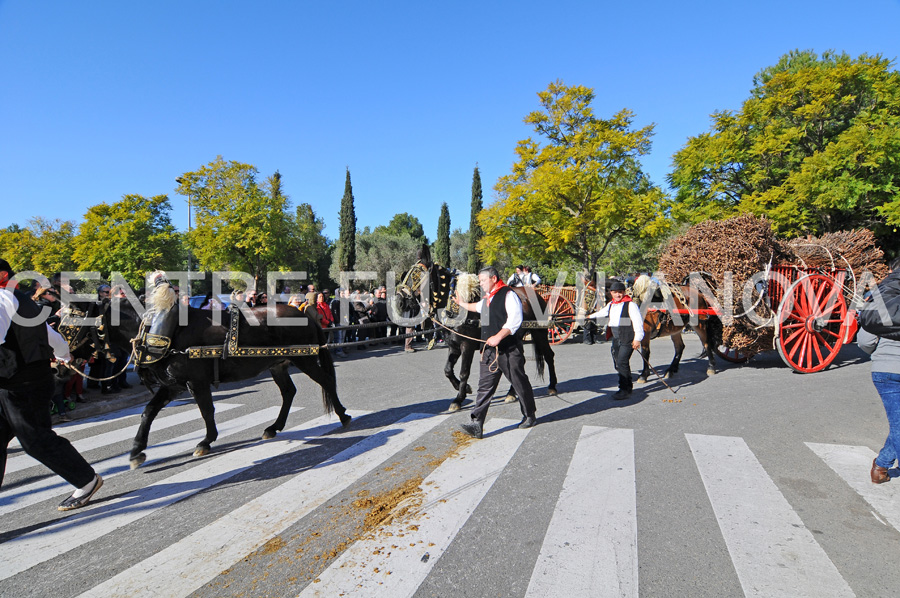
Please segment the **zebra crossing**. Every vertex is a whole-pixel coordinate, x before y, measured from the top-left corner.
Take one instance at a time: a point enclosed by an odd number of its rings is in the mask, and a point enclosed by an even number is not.
[[[424,451],[427,438],[449,438],[459,420],[450,415],[411,413],[393,422],[344,430],[333,416],[314,417],[279,434],[274,441],[254,441],[167,469],[170,458],[191,453],[200,433],[178,435],[148,450],[146,468],[159,465],[146,484],[124,484],[129,460],[121,451],[93,462],[107,481],[97,501],[85,509],[51,520],[46,511],[70,490],[23,454],[9,459],[24,481],[0,492],[0,513],[38,523],[0,527],[0,595],[121,596],[255,595],[223,581],[234,566],[252,555],[273,553],[306,518],[319,517],[344,497],[362,495],[356,486],[380,472],[403,467],[408,455]],[[441,560],[456,542],[472,542],[461,534],[483,503],[500,500],[496,484],[536,429],[517,430],[515,420],[490,419],[483,441],[458,440],[459,447],[431,464],[416,494],[393,509],[397,513],[348,541],[309,576],[254,586],[259,595],[318,597],[345,596],[414,596],[429,579],[433,587],[446,573]],[[634,429],[581,425],[536,558],[525,564],[527,588],[520,596],[638,596],[640,592],[639,493]],[[742,437],[683,434],[716,522],[736,575],[745,596],[853,597],[858,594]],[[867,447],[805,442],[821,465],[821,475],[836,475],[893,534],[900,530],[900,489],[893,484],[874,486],[867,479],[874,452]],[[134,533],[161,525],[173,509],[202,508],[205,496],[236,479],[249,489],[248,499],[194,525],[179,518],[181,527],[165,544],[143,550]],[[241,403],[218,403],[220,439],[252,437],[277,414],[275,407],[242,414]],[[119,427],[77,439],[72,443],[82,451],[114,452],[134,434],[132,411],[98,423]],[[312,459],[310,466],[274,477],[253,494],[247,475],[279,460]],[[70,561],[83,569],[65,585],[44,577],[48,567],[65,569]],[[197,422],[196,410],[187,409],[159,420],[160,429]],[[120,552],[138,555],[125,565],[107,564],[105,555]],[[97,425],[85,423],[76,432],[88,435]],[[477,544],[463,548],[476,554]]]

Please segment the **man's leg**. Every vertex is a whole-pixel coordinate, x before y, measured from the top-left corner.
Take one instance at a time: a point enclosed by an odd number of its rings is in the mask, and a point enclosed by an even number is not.
[[[518,399],[523,417],[528,418],[534,418],[536,411],[533,389],[525,371],[525,359],[521,344],[517,347],[501,354],[499,361],[502,371],[510,381]]]
[[[493,363],[493,358],[497,350],[486,346],[480,362],[480,370],[479,381],[476,400],[471,413],[471,418],[482,424],[484,423],[491,400],[496,390],[502,375],[502,372],[497,363]]]

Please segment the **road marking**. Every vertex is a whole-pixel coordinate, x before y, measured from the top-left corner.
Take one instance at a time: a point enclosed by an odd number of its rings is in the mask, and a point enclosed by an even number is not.
[[[201,461],[193,467],[123,496],[100,502],[95,506],[35,531],[9,540],[0,546],[0,563],[3,563],[0,579],[4,579],[74,549],[219,483],[265,461],[296,447],[297,442],[312,436],[319,436],[339,427],[340,422],[329,416],[322,416],[279,435],[275,440],[259,441],[254,445]],[[155,595],[167,594],[168,590]]]
[[[570,598],[612,596],[619,597],[638,596],[638,577],[634,439],[633,430],[584,426],[574,452],[562,489],[527,590],[526,597],[564,596]]]
[[[829,558],[741,438],[685,434],[690,446],[740,582],[746,596],[827,598],[855,596]]]
[[[410,519],[384,526],[373,535],[357,542],[347,550],[318,577],[320,581],[310,583],[299,596],[304,597],[323,597],[350,596],[394,598],[413,595],[473,512],[523,441],[529,430],[513,429],[468,444],[459,453],[436,468],[422,484],[424,495],[422,504]],[[494,419],[491,423],[502,427],[515,425],[515,421]],[[384,547],[402,535],[398,548]]]
[[[447,416],[414,414],[382,429],[331,458],[300,474],[145,560],[81,595],[101,598],[146,596],[154,598],[163,595],[171,597],[188,595],[276,535],[320,506],[425,433],[444,421]]]
[[[897,484],[898,480],[882,484],[872,484],[870,476],[872,461],[878,455],[868,447],[811,443],[807,442],[806,445],[818,456],[854,490],[896,529],[900,531],[900,488]]]
[[[72,491],[72,487],[61,478],[52,473],[35,482],[16,487],[0,493],[0,515],[20,509],[54,497],[60,497],[64,493]],[[160,460],[192,452],[197,443],[204,437],[205,431],[198,430],[153,446],[148,453],[153,456],[144,464],[145,468]],[[271,407],[244,416],[217,423],[217,428],[219,432],[218,441],[233,434],[274,421],[280,407]],[[120,474],[130,471],[128,453],[124,453],[92,464],[93,468],[106,480]]]
[[[76,441],[70,442],[79,453],[83,453],[119,442],[133,439],[136,430],[127,427],[92,436]],[[159,418],[153,422],[153,430],[157,431],[201,419],[201,415],[198,409],[193,409],[176,414]],[[7,474],[32,467],[42,465],[26,453],[8,460],[6,471]],[[242,406],[241,404],[219,403],[216,410],[221,413]],[[63,435],[60,430],[56,430],[58,434]]]

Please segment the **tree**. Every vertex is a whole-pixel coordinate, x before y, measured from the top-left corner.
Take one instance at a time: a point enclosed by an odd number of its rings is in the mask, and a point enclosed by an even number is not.
[[[377,280],[365,282],[364,286],[369,287],[387,282],[396,282],[412,266],[415,261],[416,250],[421,246],[421,239],[416,239],[406,232],[398,234],[393,234],[384,227],[378,227],[370,233],[367,227],[357,237],[357,251],[358,261],[356,267],[356,271],[373,271],[377,273]],[[388,271],[394,271],[395,280],[391,281],[386,280]]]
[[[482,201],[482,184],[479,170],[476,164],[473,174],[471,197],[471,201],[470,224],[468,237],[468,261],[467,268],[469,272],[474,273],[479,272],[481,264],[478,257],[477,249],[477,245],[483,234],[478,222],[478,217],[483,208]]]
[[[434,260],[438,263],[450,267],[450,228],[451,224],[448,205],[445,201],[441,207],[441,211],[438,223],[437,235],[435,245]]]
[[[406,234],[420,243],[429,243],[424,233],[424,228],[420,222],[416,217],[404,212],[395,214],[387,226],[377,226],[373,232],[382,232],[391,235],[401,235]]]
[[[146,273],[159,269],[177,269],[181,266],[183,255],[181,238],[171,223],[171,205],[167,196],[159,195],[149,198],[139,195],[124,195],[120,201],[110,204],[103,203],[89,208],[74,240],[74,251],[72,255],[79,269],[86,271],[98,271],[108,278],[111,272],[119,272],[132,287],[138,289],[143,287]]]
[[[328,239],[322,233],[325,227],[324,220],[316,215],[311,205],[303,202],[296,209],[296,213],[293,219],[291,232],[292,246],[291,254],[293,260],[290,265],[291,270],[307,272],[307,278],[316,284],[319,289],[330,286],[331,278],[328,271],[331,260],[331,245]]]
[[[249,272],[258,284],[270,269],[287,269],[289,262],[289,251],[291,247],[289,201],[280,191],[281,174],[269,178],[269,192],[262,190],[256,180],[258,172],[254,166],[224,159],[220,155],[214,161],[196,171],[184,173],[179,179],[178,192],[191,198],[196,216],[196,226],[187,236],[188,243],[204,269],[212,270],[228,269]]]
[[[450,236],[450,257],[449,266],[458,270],[467,271],[469,262],[468,258],[469,244],[469,236],[468,231],[463,232],[461,228],[455,228]]]
[[[31,270],[39,272],[48,277],[57,272],[75,270],[75,263],[72,258],[75,226],[73,221],[51,220],[37,217],[28,221],[27,228],[21,228],[17,225],[12,225],[0,233],[0,256],[7,260],[16,272]]]
[[[346,172],[345,189],[341,203],[339,240],[337,246],[337,259],[338,271],[350,271],[355,269],[356,261],[356,219],[349,167]]]
[[[791,236],[822,233],[863,226],[871,227],[884,241],[900,223],[900,84],[900,75],[885,58],[864,55],[854,60],[847,55],[826,52],[820,56],[809,50],[792,52],[782,57],[776,65],[761,70],[753,79],[753,87],[739,112],[723,110],[713,114],[710,132],[693,137],[674,155],[674,169],[668,180],[677,193],[676,215],[690,222],[727,218],[745,211],[769,217],[778,235]]]
[[[542,109],[529,114],[525,119],[546,142],[542,145],[530,138],[520,141],[515,149],[518,159],[509,174],[500,178],[495,188],[500,199],[480,213],[477,220],[484,234],[477,246],[483,258],[490,262],[505,252],[519,260],[539,264],[573,260],[586,270],[593,271],[611,242],[620,237],[653,237],[665,231],[669,224],[666,214],[669,198],[641,172],[639,158],[650,151],[653,125],[636,130],[632,129],[633,114],[625,108],[607,120],[596,117],[590,106],[594,96],[593,89],[581,86],[569,87],[558,81],[538,94]]]

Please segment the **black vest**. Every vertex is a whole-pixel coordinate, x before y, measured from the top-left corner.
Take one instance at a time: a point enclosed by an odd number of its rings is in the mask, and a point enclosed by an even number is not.
[[[505,305],[506,298],[506,294],[512,291],[510,287],[506,286],[496,292],[493,296],[489,306],[487,302],[487,298],[483,299],[481,312],[482,340],[486,340],[500,331],[507,320],[508,316]],[[509,335],[499,343],[498,348],[505,350],[515,345],[518,341],[517,335]],[[485,313],[488,313],[488,318],[484,318]]]
[[[18,373],[12,377],[17,379],[19,374],[36,367],[48,367],[53,357],[53,351],[49,344],[46,323],[42,320],[39,324],[31,326],[24,326],[12,321],[2,346],[14,352],[16,356]],[[35,304],[30,295],[15,289],[14,294],[18,302],[17,314],[22,318],[33,319],[37,318],[41,312],[41,307]]]
[[[630,345],[633,341],[635,336],[632,322],[629,313],[629,302],[623,302],[618,326],[610,326],[611,335],[621,343]]]

